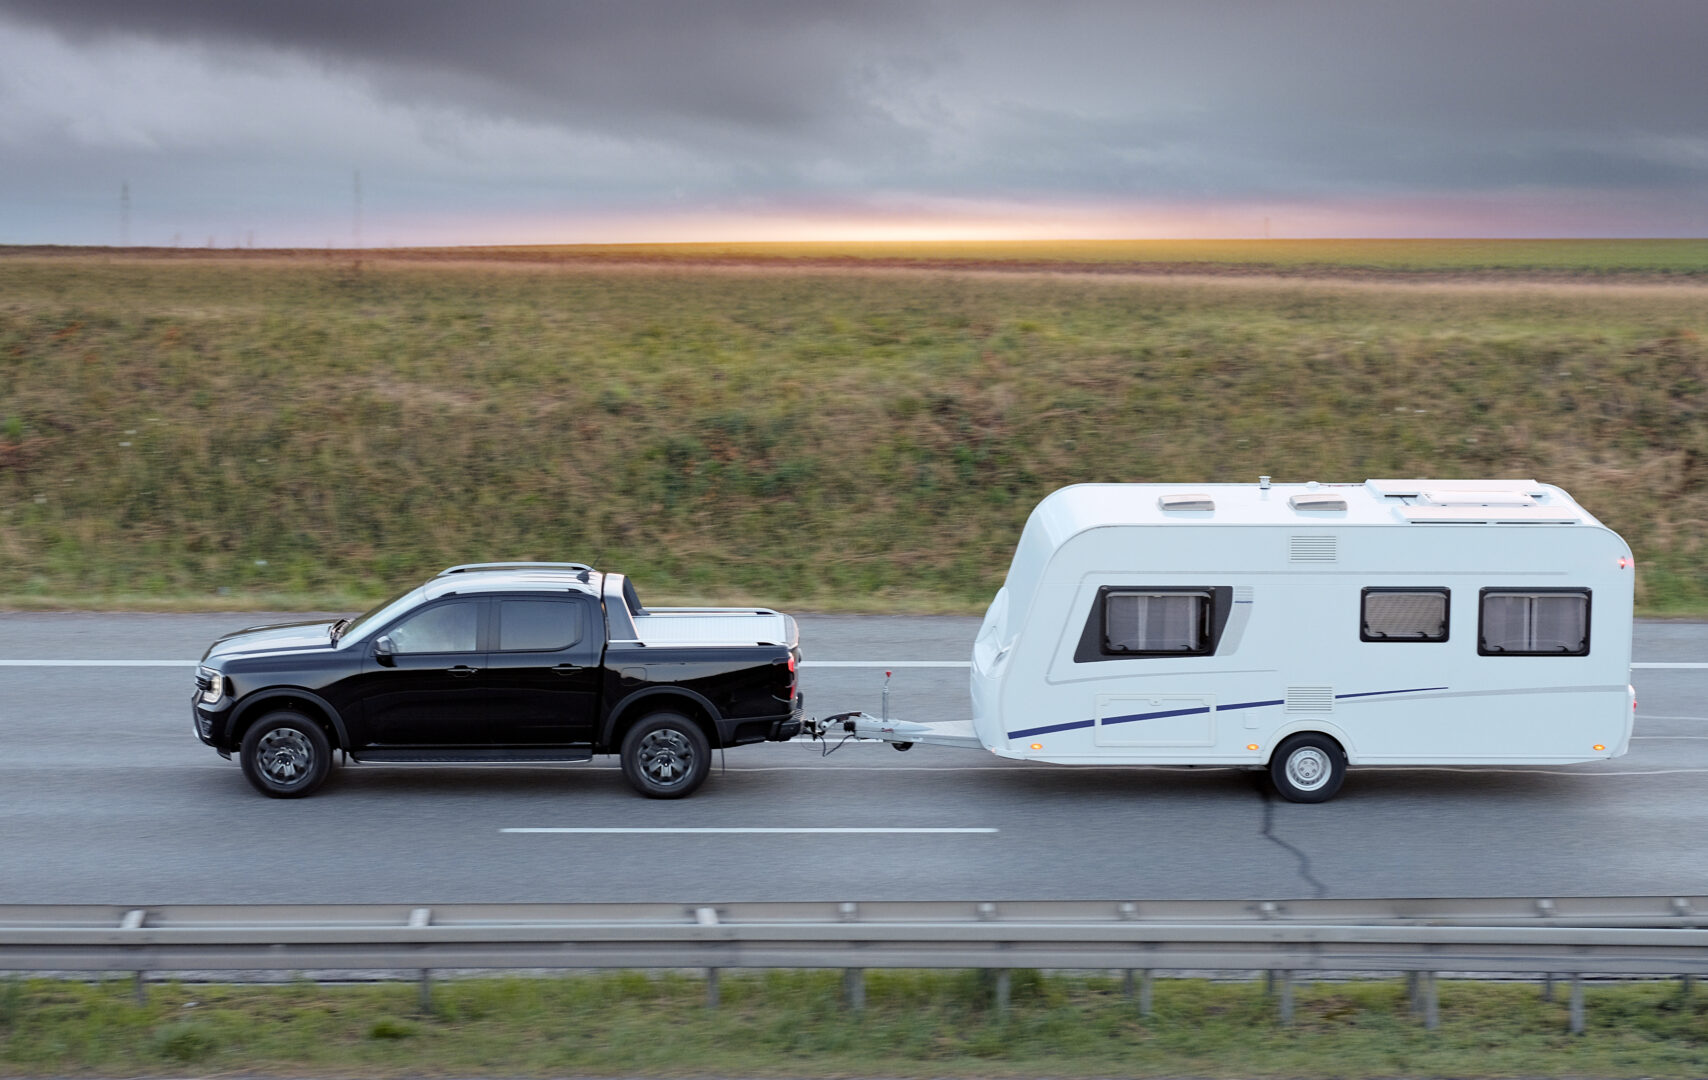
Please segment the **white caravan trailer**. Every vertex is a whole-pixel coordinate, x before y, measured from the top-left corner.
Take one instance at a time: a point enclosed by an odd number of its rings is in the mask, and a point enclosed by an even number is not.
[[[1024,528],[1004,585],[989,607],[972,653],[972,722],[921,724],[844,713],[819,727],[903,745],[921,742],[983,747],[1003,757],[1058,763],[1267,767],[1279,794],[1298,802],[1326,801],[1340,786],[1347,764],[1545,764],[1615,757],[1627,752],[1636,698],[1629,684],[1635,570],[1628,545],[1557,487],[1524,480],[1370,480],[1362,484],[1269,484],[1267,476],[1254,485],[1080,484],[1056,491],[1037,505]]]

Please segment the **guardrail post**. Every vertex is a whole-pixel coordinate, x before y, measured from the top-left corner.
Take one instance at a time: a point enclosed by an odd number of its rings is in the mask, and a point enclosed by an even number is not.
[[[1542,1000],[1550,1002],[1554,1000],[1554,976],[1552,972],[1544,974],[1542,990]]]
[[[431,980],[430,969],[422,967],[419,971],[419,1010],[424,1016],[431,1013]],[[425,928],[431,924],[431,909],[424,907],[412,909],[408,924],[409,928]]]
[[[1570,1032],[1575,1035],[1584,1035],[1585,1027],[1582,973],[1573,973],[1570,993],[1569,1016]]]
[[[1272,969],[1264,969],[1264,988],[1263,992],[1265,997],[1273,996],[1275,990],[1276,972]]]
[[[120,930],[137,930],[143,926],[147,914],[146,909],[132,909],[127,912],[121,921]],[[147,998],[146,983],[146,971],[137,969],[133,974],[133,991],[136,1002],[139,1006],[146,1005]]]
[[[846,1003],[851,1010],[859,1011],[865,1009],[865,985],[863,969],[849,968],[844,971],[844,986]]]
[[[1279,1018],[1281,1026],[1291,1026],[1293,1022],[1293,973],[1289,970],[1284,970],[1279,973],[1280,993]]]
[[[1139,1012],[1142,1017],[1148,1017],[1152,1015],[1153,998],[1153,971],[1147,968],[1141,970],[1141,976],[1139,1000]]]
[[[1122,988],[1122,992],[1124,999],[1131,1000],[1135,997],[1135,971],[1132,969],[1124,969],[1123,973]]]
[[[1423,989],[1424,1024],[1426,1030],[1435,1030],[1439,1025],[1439,1014],[1437,984],[1437,976],[1435,972],[1424,972],[1420,981]]]
[[[1681,999],[1688,1003],[1693,994],[1693,976],[1690,974],[1681,975],[1680,990]]]
[[[1004,968],[996,971],[994,997],[995,1011],[999,1017],[1006,1018],[1010,1005],[1012,973],[1010,969]]]
[[[1420,1013],[1420,973],[1414,970],[1406,972],[1406,985],[1407,1007],[1408,1013],[1414,1017]]]
[[[706,970],[707,999],[706,1004],[707,1009],[716,1009],[719,1005],[719,969],[709,966]],[[719,926],[719,919],[715,907],[703,906],[694,910],[695,922],[701,926]]]

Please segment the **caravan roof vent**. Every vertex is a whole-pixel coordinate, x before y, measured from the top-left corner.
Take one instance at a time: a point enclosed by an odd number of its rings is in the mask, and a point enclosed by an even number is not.
[[[1537,505],[1537,499],[1527,492],[1516,490],[1471,490],[1467,489],[1445,490],[1430,488],[1420,492],[1419,504],[1448,507],[1528,507]]]
[[[1158,501],[1159,509],[1166,511],[1214,511],[1214,500],[1208,494],[1174,494],[1159,496]]]
[[[1290,496],[1289,505],[1296,511],[1346,511],[1349,507],[1343,495],[1327,493],[1305,493]]]

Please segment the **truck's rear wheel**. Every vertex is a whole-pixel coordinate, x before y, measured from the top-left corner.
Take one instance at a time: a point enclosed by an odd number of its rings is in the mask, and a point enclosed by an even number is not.
[[[332,765],[332,749],[325,733],[311,718],[290,710],[281,710],[263,716],[248,729],[241,743],[240,762],[244,775],[258,791],[273,798],[298,798],[313,793],[325,779]]]
[[[648,797],[666,799],[687,797],[701,785],[709,772],[710,745],[702,729],[688,717],[672,712],[658,712],[647,716],[632,727],[623,740],[620,757],[624,774],[636,791]]]
[[[1304,733],[1288,738],[1278,747],[1271,759],[1269,769],[1272,782],[1280,796],[1291,801],[1305,803],[1320,803],[1332,798],[1343,784],[1347,759],[1343,749],[1334,739],[1319,733]]]

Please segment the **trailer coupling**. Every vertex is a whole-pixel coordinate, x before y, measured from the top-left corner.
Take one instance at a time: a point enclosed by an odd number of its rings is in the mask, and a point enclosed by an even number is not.
[[[837,737],[888,742],[898,750],[906,751],[916,743],[955,746],[980,749],[984,746],[973,731],[971,721],[923,723],[871,716],[858,710],[809,721],[808,732],[813,738],[826,740]]]

